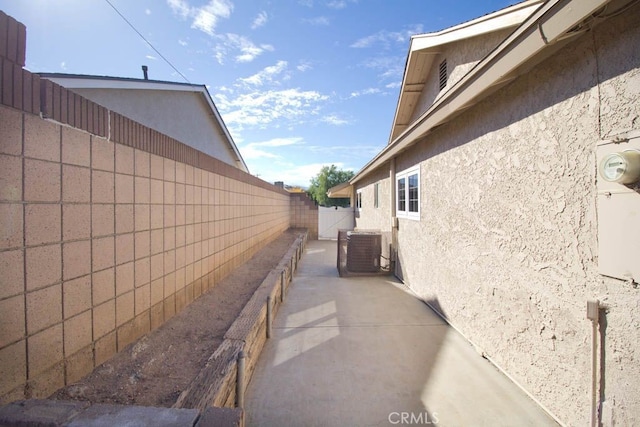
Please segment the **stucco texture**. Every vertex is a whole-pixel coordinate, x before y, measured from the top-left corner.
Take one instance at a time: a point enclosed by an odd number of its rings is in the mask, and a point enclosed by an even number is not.
[[[499,45],[514,29],[507,29],[460,41],[446,44],[438,47],[439,53],[434,61],[434,65],[425,83],[425,87],[421,94],[418,102],[412,116],[412,122],[418,118],[432,105],[434,101],[441,97],[448,89],[452,87],[468,73],[478,62]],[[447,63],[447,84],[441,91],[439,88],[439,64],[446,59]]]
[[[392,244],[391,220],[389,214],[391,207],[391,192],[394,188],[390,183],[389,176],[390,172],[388,169],[380,168],[370,175],[360,184],[362,187],[362,207],[355,212],[357,229],[363,231],[379,231],[381,235],[381,254],[384,258],[380,264],[385,268],[391,268],[391,262],[393,257],[391,248]],[[378,184],[378,207],[375,207],[375,185]]]
[[[640,396],[637,392],[640,376],[638,331],[640,326],[640,291],[629,283],[602,277],[597,271],[596,143],[606,136],[638,128],[640,80],[639,74],[640,8],[638,4],[629,11],[595,28],[498,92],[434,132],[396,159],[396,171],[420,163],[421,181],[421,221],[400,219],[398,233],[398,274],[420,296],[440,309],[445,317],[559,419],[569,425],[588,425],[590,414],[590,391],[591,323],[586,318],[586,300],[599,298],[607,308],[601,312],[601,336],[604,340],[600,393],[603,425],[640,425]]]

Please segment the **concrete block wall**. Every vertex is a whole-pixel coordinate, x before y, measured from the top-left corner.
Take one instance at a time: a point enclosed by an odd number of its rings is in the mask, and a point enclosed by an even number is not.
[[[291,193],[290,196],[291,222],[291,227],[298,228],[306,228],[308,231],[308,236],[310,240],[318,240],[318,208],[314,201],[305,193]]]
[[[0,120],[0,302],[0,404],[25,398],[45,397],[63,385],[74,382],[139,337],[162,324],[290,226],[290,200],[287,192],[65,90],[22,69],[24,52],[7,54],[0,49],[2,62]],[[25,27],[0,13],[0,46],[6,47],[12,39],[24,51]]]

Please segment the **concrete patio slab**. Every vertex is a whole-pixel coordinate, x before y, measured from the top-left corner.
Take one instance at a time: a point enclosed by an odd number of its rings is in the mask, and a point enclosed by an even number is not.
[[[468,342],[392,276],[339,278],[336,268],[336,243],[331,241],[310,241],[285,301],[273,323],[273,336],[266,344],[246,394],[246,422],[248,426],[379,426],[404,424],[454,426],[541,426],[558,424],[520,389],[490,363],[479,355]]]

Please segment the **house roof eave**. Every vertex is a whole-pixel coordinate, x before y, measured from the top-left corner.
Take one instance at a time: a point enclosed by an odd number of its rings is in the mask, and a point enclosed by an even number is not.
[[[482,60],[440,98],[432,106],[361,169],[351,180],[351,184],[355,184],[370,172],[387,162],[428,134],[436,127],[446,122],[517,77],[518,72],[529,68],[544,58],[543,53],[552,47],[559,48],[575,36],[582,34],[584,29],[574,33],[570,32],[611,0],[549,0],[538,9],[494,50]]]
[[[46,79],[54,80],[63,86],[70,89],[124,89],[147,90],[160,90],[169,91],[190,92],[200,94],[212,113],[212,117],[217,123],[222,131],[222,133],[233,153],[239,168],[245,172],[249,173],[248,167],[241,155],[212,98],[205,85],[198,84],[129,78],[106,76],[54,73],[38,73],[39,76]]]
[[[439,54],[443,45],[464,40],[485,34],[517,27],[542,4],[545,0],[528,0],[517,4],[449,28],[437,32],[413,35],[411,39],[396,109],[388,141],[390,144],[399,129],[407,128],[405,123],[399,123],[402,112],[407,108],[414,109],[409,105],[408,94],[415,91],[413,87],[422,84],[428,79],[429,71],[421,76],[419,81],[412,80],[409,76],[415,76],[414,70],[422,65],[417,57],[427,55],[434,57]],[[427,64],[426,69],[431,70],[431,66]]]
[[[326,193],[329,198],[350,198],[353,193],[353,186],[349,182],[345,182],[335,186],[328,189]]]

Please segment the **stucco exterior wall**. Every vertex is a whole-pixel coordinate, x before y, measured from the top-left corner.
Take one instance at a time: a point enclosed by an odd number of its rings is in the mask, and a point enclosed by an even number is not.
[[[362,191],[362,206],[356,213],[356,217],[359,219],[357,225],[359,229],[377,229],[383,231],[390,231],[391,223],[389,216],[391,200],[391,188],[388,169],[380,168],[358,184],[358,191]],[[375,184],[378,184],[378,207],[374,207],[374,198]]]
[[[95,102],[147,126],[187,144],[200,151],[231,165],[238,167],[235,155],[224,139],[223,131],[215,121],[210,109],[199,93],[190,93],[174,91],[122,89],[94,89],[80,88],[73,91]]]
[[[639,365],[640,291],[629,283],[599,276],[597,269],[596,159],[595,150],[598,139],[640,127],[639,78],[640,4],[629,11],[602,24],[453,121],[441,127],[396,159],[396,171],[420,163],[421,181],[421,221],[400,219],[398,233],[399,276],[425,300],[437,300],[442,314],[486,354],[563,422],[569,425],[588,425],[590,406],[590,356],[591,324],[586,318],[586,300],[598,298],[608,307],[601,312],[602,368],[599,387],[603,425],[640,425]],[[375,221],[360,217],[357,225],[375,226]]]
[[[449,88],[455,84],[483,58],[490,52],[514,30],[508,29],[486,34],[461,41],[447,44],[439,47],[440,52],[435,59],[424,87],[410,121],[414,121],[421,115]],[[439,89],[439,64],[446,59],[447,61],[447,86],[442,90]]]
[[[362,208],[355,211],[356,225],[356,230],[371,231],[380,231],[382,236],[381,247],[383,259],[381,261],[381,265],[385,268],[389,266],[393,258],[391,246],[392,246],[391,219],[390,215],[391,209],[391,192],[394,188],[391,183],[389,167],[385,168],[380,168],[358,183],[358,191],[362,191]],[[376,184],[378,184],[378,207],[374,207],[374,193]]]

